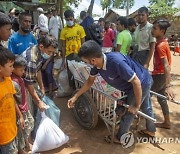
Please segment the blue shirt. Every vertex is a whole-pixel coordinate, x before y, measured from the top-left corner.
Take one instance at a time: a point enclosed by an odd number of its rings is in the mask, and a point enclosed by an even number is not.
[[[141,82],[142,87],[151,84],[151,77],[149,74],[148,70],[147,70],[142,66],[134,61],[128,56],[124,56],[124,55],[118,52],[112,52],[104,54],[104,64],[102,69],[95,68],[97,67],[92,68],[90,74],[94,76],[95,75],[100,74],[108,84],[117,89],[123,91],[127,93],[132,92],[133,88],[131,82],[134,78],[136,74],[137,76]]]
[[[10,38],[8,43],[8,47],[11,52],[15,54],[18,54],[19,55],[29,47],[30,47],[37,44],[37,40],[35,38],[32,33],[28,33],[27,35],[22,35],[17,32],[15,32]]]

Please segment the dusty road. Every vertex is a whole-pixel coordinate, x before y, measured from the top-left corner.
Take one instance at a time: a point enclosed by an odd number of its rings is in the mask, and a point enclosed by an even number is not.
[[[96,128],[92,130],[85,130],[81,127],[78,124],[74,118],[72,112],[67,107],[67,98],[59,98],[55,100],[56,104],[61,110],[61,118],[60,122],[61,128],[70,138],[69,144],[67,144],[59,148],[52,151],[45,152],[44,154],[81,154],[79,153],[86,154],[130,154],[128,153],[137,154],[180,154],[180,143],[164,143],[159,145],[155,144],[145,143],[136,143],[131,147],[127,149],[122,148],[121,145],[114,144],[114,145],[109,144],[104,141],[104,136],[108,134],[106,127],[102,120],[99,120],[98,124]],[[172,129],[168,130],[157,128],[156,137],[163,137],[172,138],[179,137],[180,142],[180,105],[172,104],[174,103],[169,102],[170,113],[171,115]],[[180,67],[179,69],[180,56],[172,56],[173,60],[172,69],[172,79],[173,89],[176,94],[176,99],[180,101]],[[153,107],[156,119],[158,120],[162,120],[162,113],[159,105],[156,101],[156,98],[153,98]],[[144,127],[142,122],[139,127],[140,130]],[[138,133],[135,133],[135,136],[139,136]]]

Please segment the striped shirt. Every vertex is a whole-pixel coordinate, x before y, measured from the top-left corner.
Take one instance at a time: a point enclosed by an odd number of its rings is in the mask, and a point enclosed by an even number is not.
[[[27,63],[25,70],[24,76],[24,80],[27,84],[31,84],[36,83],[37,77],[37,72],[40,71],[42,64],[43,59],[41,55],[41,51],[39,50],[38,45],[36,45],[34,46],[29,48],[24,51],[21,55],[26,59]]]

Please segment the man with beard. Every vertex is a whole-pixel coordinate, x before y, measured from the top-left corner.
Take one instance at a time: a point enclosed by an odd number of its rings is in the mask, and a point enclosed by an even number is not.
[[[137,45],[138,49],[138,50],[133,53],[132,58],[133,58],[147,69],[148,69],[150,61],[154,52],[155,44],[156,40],[152,35],[151,30],[152,32],[152,24],[148,22],[148,17],[149,13],[148,8],[144,7],[141,7],[138,11],[138,22],[140,24],[136,27],[135,34],[135,41]]]
[[[30,14],[26,12],[22,12],[24,13],[20,13],[19,18],[19,30],[13,34],[10,38],[8,43],[8,47],[11,52],[15,54],[17,54],[19,55],[29,47],[30,47],[37,44],[37,41],[31,32],[31,26],[32,18]]]

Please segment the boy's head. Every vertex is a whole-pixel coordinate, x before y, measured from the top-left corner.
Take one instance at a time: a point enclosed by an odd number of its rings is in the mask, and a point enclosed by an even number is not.
[[[99,18],[98,22],[101,27],[104,27],[105,23],[105,19],[103,18]]]
[[[10,74],[11,76],[13,70],[13,66],[15,58],[14,54],[7,49],[8,48],[0,47],[0,77],[1,79],[5,77],[10,77]]]
[[[14,68],[13,73],[18,76],[21,77],[23,76],[24,72],[27,62],[23,57],[18,55],[18,56],[15,57],[14,66],[13,64]]]
[[[128,21],[128,27],[129,31],[133,33],[135,30],[137,25],[136,22],[134,18],[129,18]]]
[[[75,21],[74,20],[74,14],[72,10],[66,10],[64,13],[65,18],[67,26],[70,27],[74,26]]]
[[[153,24],[152,35],[157,38],[163,36],[165,35],[163,34],[165,34],[168,27],[170,27],[170,24],[168,20],[166,19],[159,19],[161,20],[156,20]]]
[[[48,35],[49,31],[48,28],[44,27],[41,27],[39,31],[39,38],[46,37],[44,36]]]
[[[118,18],[117,21],[117,30],[121,32],[122,30],[123,32],[123,30],[128,28],[128,21],[126,17],[122,17],[122,16]]]
[[[106,21],[104,26],[105,30],[108,30],[110,27],[110,22],[108,21]]]
[[[102,56],[103,58],[102,48],[93,40],[89,40],[82,44],[78,53],[78,56],[86,63],[96,67],[101,68],[103,65]]]
[[[49,57],[53,55],[58,46],[58,42],[56,38],[54,36],[50,35],[46,35],[46,36],[39,39],[38,42],[39,50],[40,50],[42,55],[44,59],[48,59]]]
[[[0,12],[0,41],[7,41],[11,33],[11,27],[12,29],[11,21],[8,15],[4,14],[5,13]]]
[[[142,7],[138,9],[138,22],[139,24],[143,24],[146,23],[148,18],[149,14],[148,8],[144,7]]]

